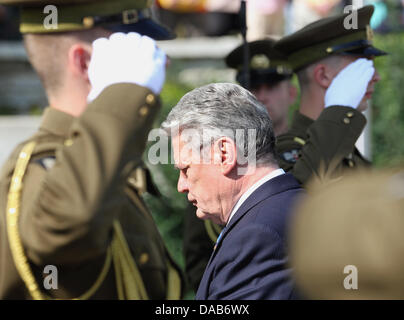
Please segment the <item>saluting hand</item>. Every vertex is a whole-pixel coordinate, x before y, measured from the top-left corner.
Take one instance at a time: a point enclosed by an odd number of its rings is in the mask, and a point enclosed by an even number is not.
[[[363,58],[361,58],[350,64],[339,72],[339,74],[334,78],[325,95],[325,107],[338,105],[351,107],[356,109],[363,99],[366,93],[369,83],[373,77],[375,70],[373,65],[373,61]]]
[[[133,83],[148,88],[155,94],[159,94],[162,89],[165,77],[166,54],[156,46],[156,42],[152,39],[146,36],[142,36],[137,33],[132,32],[127,34],[121,33],[114,33],[108,38],[99,38],[93,42],[93,50],[88,72],[89,78],[92,88],[88,97],[88,101],[92,101],[108,86],[119,83]]]

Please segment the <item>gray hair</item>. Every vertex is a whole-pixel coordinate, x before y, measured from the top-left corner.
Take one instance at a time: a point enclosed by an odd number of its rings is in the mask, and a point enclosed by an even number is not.
[[[211,146],[214,141],[224,136],[232,138],[239,136],[238,133],[242,132],[242,139],[235,140],[239,151],[247,158],[252,152],[255,156],[256,164],[277,164],[275,154],[275,139],[272,122],[265,107],[248,91],[240,86],[235,84],[225,83],[214,83],[193,90],[185,95],[171,111],[161,126],[164,131],[169,135],[173,135],[171,131],[175,127],[179,128],[177,134],[182,132],[187,129],[193,129],[198,131],[203,138],[199,145],[201,149],[206,146]],[[252,130],[254,133],[254,138],[249,134]],[[251,144],[251,138],[255,139]]]

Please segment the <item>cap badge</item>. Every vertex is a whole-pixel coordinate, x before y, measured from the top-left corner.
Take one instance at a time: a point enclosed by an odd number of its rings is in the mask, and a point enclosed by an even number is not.
[[[130,24],[138,22],[139,18],[139,16],[137,10],[133,9],[131,10],[126,10],[122,12],[123,23],[126,24]]]
[[[282,74],[286,73],[286,71],[284,67],[282,66],[277,66],[277,68],[276,69],[278,74]]]
[[[92,28],[94,25],[94,21],[93,17],[87,16],[89,17],[84,17],[83,20],[83,26],[87,28]]]
[[[251,60],[251,68],[256,69],[266,69],[270,67],[270,61],[266,55],[262,54],[257,54],[259,55],[254,55]]]

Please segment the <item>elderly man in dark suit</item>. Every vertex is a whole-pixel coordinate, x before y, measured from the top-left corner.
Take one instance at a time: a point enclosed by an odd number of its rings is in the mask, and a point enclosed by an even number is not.
[[[218,240],[202,279],[196,297],[198,299],[290,299],[294,297],[293,283],[291,279],[286,247],[287,229],[292,210],[302,190],[292,175],[286,174],[277,164],[274,154],[274,146],[275,140],[271,121],[265,108],[251,93],[236,84],[212,84],[194,90],[183,97],[170,113],[161,127],[171,136],[175,165],[179,169],[178,192],[188,193],[188,200],[197,207],[197,216],[202,219],[210,219],[214,222],[225,226]]]

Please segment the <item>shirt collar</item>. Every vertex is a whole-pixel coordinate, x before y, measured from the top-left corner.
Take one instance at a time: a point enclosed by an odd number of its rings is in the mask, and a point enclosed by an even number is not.
[[[262,185],[272,179],[285,173],[286,172],[282,169],[276,169],[265,176],[259,180],[254,184],[240,197],[235,206],[234,206],[227,223],[226,226],[227,226],[234,215],[241,206],[255,190],[256,190]]]
[[[40,130],[44,131],[60,136],[67,136],[70,128],[75,118],[71,115],[51,107],[47,107],[44,112],[42,120],[40,127]]]

